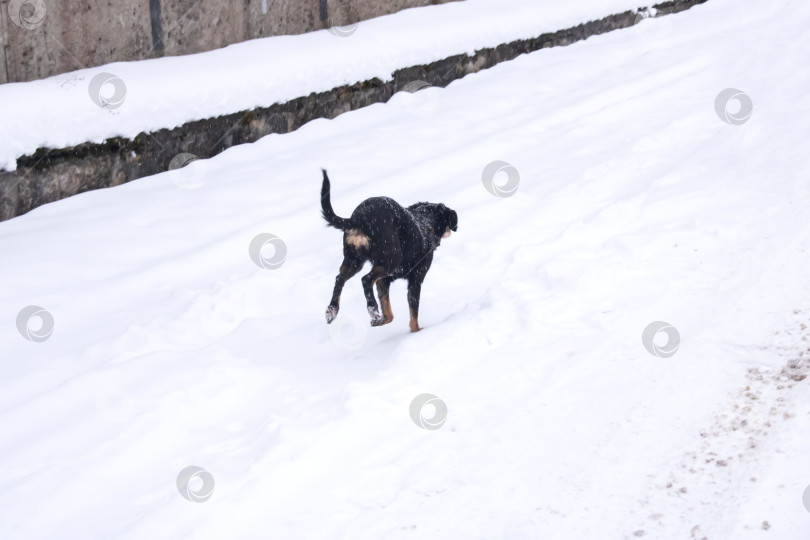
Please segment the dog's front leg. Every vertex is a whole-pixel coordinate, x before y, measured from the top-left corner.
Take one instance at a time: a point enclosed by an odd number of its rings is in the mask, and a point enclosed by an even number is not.
[[[418,323],[418,315],[422,282],[423,277],[419,276],[414,276],[408,280],[407,296],[410,314],[410,320],[409,324],[411,332],[419,332],[421,329]]]

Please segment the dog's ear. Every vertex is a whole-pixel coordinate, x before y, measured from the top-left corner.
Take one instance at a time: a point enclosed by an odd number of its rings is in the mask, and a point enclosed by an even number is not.
[[[442,203],[439,203],[436,208],[437,212],[436,231],[438,235],[443,236],[446,234],[448,228],[454,232],[457,230],[457,216],[456,212],[450,209]]]
[[[458,218],[457,213],[453,210],[448,209],[450,218],[449,221],[450,225],[450,229],[454,232],[458,231],[457,230],[458,222]]]

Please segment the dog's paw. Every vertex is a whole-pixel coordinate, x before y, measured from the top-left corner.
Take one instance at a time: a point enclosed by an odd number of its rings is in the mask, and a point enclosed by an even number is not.
[[[368,309],[371,320],[370,322],[371,326],[379,326],[384,323],[384,318],[379,312],[378,307],[369,307]]]
[[[337,316],[338,312],[338,308],[333,306],[328,306],[325,315],[326,320],[327,324],[331,324]]]
[[[382,319],[372,319],[371,325],[374,326],[380,326],[388,324],[392,322],[393,321],[393,317],[386,317],[384,315]]]

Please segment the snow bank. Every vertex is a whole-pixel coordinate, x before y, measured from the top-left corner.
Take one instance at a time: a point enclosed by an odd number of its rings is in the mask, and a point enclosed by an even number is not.
[[[219,116],[280,102],[373,78],[388,80],[396,69],[433,62],[439,59],[549,32],[638,7],[638,0],[580,0],[562,3],[530,0],[469,0],[462,2],[411,9],[361,23],[341,37],[327,30],[300,35],[258,39],[202,54],[114,64],[69,73],[34,82],[0,85],[0,169],[15,170],[17,157],[32,154],[38,147],[63,148],[86,142],[101,142],[112,136],[133,137],[140,133],[179,126],[189,121]],[[107,109],[99,107],[102,99],[108,99]]]

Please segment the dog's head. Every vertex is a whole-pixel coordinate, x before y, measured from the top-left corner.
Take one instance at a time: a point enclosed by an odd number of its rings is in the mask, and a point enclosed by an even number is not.
[[[436,233],[443,238],[449,237],[452,232],[457,232],[458,220],[457,213],[443,204],[438,204],[436,208]]]
[[[449,237],[451,232],[457,232],[458,220],[457,213],[443,204],[420,202],[408,207],[408,210],[420,216],[424,217],[419,219],[425,223],[431,223],[435,235],[437,239]]]

